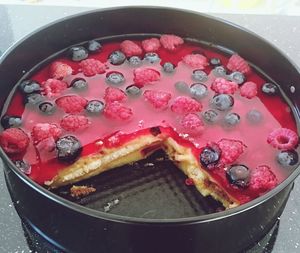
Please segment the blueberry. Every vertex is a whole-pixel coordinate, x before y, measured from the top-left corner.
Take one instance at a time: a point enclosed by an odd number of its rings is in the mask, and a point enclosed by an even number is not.
[[[88,102],[85,108],[88,112],[93,114],[97,114],[103,111],[104,107],[104,103],[102,101],[96,100],[92,100]]]
[[[124,83],[125,79],[122,73],[115,71],[113,71],[106,74],[106,79],[107,83],[115,85],[120,85]]]
[[[214,96],[212,100],[212,104],[213,108],[214,108],[221,111],[225,111],[231,109],[234,104],[234,100],[233,97],[227,94],[218,94]]]
[[[236,71],[236,72],[231,73],[228,78],[229,78],[229,80],[234,82],[238,84],[239,85],[243,84],[246,80],[246,78],[244,74],[240,72]]]
[[[27,94],[37,93],[40,92],[41,88],[39,83],[37,81],[31,80],[25,80],[20,83],[18,87],[21,92],[26,95]]]
[[[207,123],[215,123],[218,119],[218,112],[217,112],[214,110],[208,110],[206,111],[202,114],[204,119]]]
[[[138,66],[142,65],[142,61],[140,57],[138,56],[133,56],[129,58],[129,64],[134,67],[138,67]]]
[[[17,168],[25,174],[28,175],[31,173],[31,166],[28,162],[21,160],[17,160],[14,162]]]
[[[88,53],[87,49],[81,46],[74,46],[69,49],[69,57],[70,57],[72,61],[80,61],[85,59],[88,58]]]
[[[262,92],[268,95],[274,95],[278,94],[278,90],[279,91],[277,86],[275,84],[271,83],[265,83],[262,87]]]
[[[127,86],[125,90],[127,95],[135,97],[140,95],[142,91],[141,90],[138,86],[134,85],[131,85]]]
[[[17,116],[13,116],[5,115],[1,118],[1,124],[4,129],[10,128],[13,127],[17,127],[21,126],[22,122],[22,121],[21,117]]]
[[[88,41],[87,44],[86,48],[87,48],[90,53],[95,53],[100,52],[102,47],[100,43],[95,40],[90,40],[92,41]]]
[[[227,71],[225,67],[223,66],[218,66],[213,69],[213,74],[217,77],[223,77],[227,75]]]
[[[279,164],[285,167],[292,166],[298,163],[299,158],[298,153],[294,150],[289,150],[285,151],[281,151],[281,152],[277,154],[277,160]]]
[[[174,84],[174,85],[177,91],[181,92],[182,93],[188,93],[190,92],[190,88],[189,88],[188,84],[183,81],[179,81]]]
[[[225,125],[231,127],[237,125],[240,121],[240,116],[236,113],[230,113],[228,114],[224,117],[224,119]]]
[[[218,162],[220,158],[220,152],[217,148],[207,147],[203,149],[200,155],[200,161],[203,166],[209,169],[213,168]]]
[[[166,62],[163,64],[163,68],[164,72],[169,73],[171,73],[175,71],[175,66],[170,62]]]
[[[262,121],[263,116],[262,115],[260,111],[254,109],[250,110],[247,114],[246,117],[249,122],[253,124],[257,124]]]
[[[210,64],[213,66],[220,66],[221,64],[221,60],[218,58],[211,58],[210,60]]]
[[[204,82],[208,80],[208,77],[206,73],[202,70],[197,69],[193,71],[192,75],[192,79],[196,81]]]
[[[39,105],[39,110],[43,113],[47,115],[50,115],[54,113],[55,111],[55,105],[53,103],[49,102],[44,102],[40,104]]]
[[[146,53],[144,57],[144,61],[145,60],[151,63],[159,62],[160,60],[160,58],[158,54],[156,53],[150,52],[152,53]]]
[[[64,162],[74,162],[78,157],[81,153],[82,149],[82,146],[80,142],[76,137],[69,135],[68,135],[58,139],[56,142],[57,156],[58,160]]]
[[[74,78],[76,79],[72,80],[71,85],[74,89],[78,90],[82,90],[86,89],[88,85],[87,81],[83,78]]]
[[[120,51],[116,51],[112,52],[109,56],[109,60],[112,65],[121,65],[126,59],[126,57],[124,53]]]
[[[237,165],[232,165],[226,172],[226,176],[230,184],[232,184],[241,188],[244,188],[248,186],[250,181],[250,172],[248,168],[244,165],[240,164],[235,164]]]
[[[31,93],[33,94],[28,94],[25,98],[25,104],[34,105],[36,105],[40,103],[44,100],[44,98],[41,94],[37,93]]]
[[[199,83],[195,83],[191,85],[190,89],[190,93],[193,98],[197,100],[199,100],[206,96],[208,92],[207,86],[205,84]]]

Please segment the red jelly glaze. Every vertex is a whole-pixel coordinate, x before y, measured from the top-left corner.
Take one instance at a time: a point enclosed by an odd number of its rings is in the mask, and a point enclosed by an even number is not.
[[[197,44],[186,43],[173,52],[168,51],[161,47],[157,52],[161,59],[160,63],[151,64],[143,62],[143,66],[155,69],[161,73],[161,80],[152,84],[147,84],[141,89],[144,91],[150,89],[170,92],[172,96],[168,109],[160,111],[153,108],[144,100],[143,96],[136,98],[128,97],[128,101],[123,104],[133,110],[133,119],[128,122],[115,121],[107,119],[102,115],[89,117],[91,124],[87,129],[73,133],[64,132],[64,134],[71,134],[76,136],[81,142],[83,146],[82,156],[100,152],[104,148],[117,147],[141,135],[148,134],[150,127],[160,126],[161,132],[170,136],[182,145],[191,148],[195,157],[199,158],[201,148],[211,141],[216,142],[223,138],[228,138],[240,140],[248,146],[247,150],[236,162],[246,164],[250,169],[263,164],[269,164],[280,182],[286,177],[275,160],[276,150],[268,145],[266,140],[268,133],[277,128],[284,127],[296,131],[296,125],[289,107],[280,96],[274,97],[264,95],[261,91],[261,87],[266,81],[252,70],[247,76],[247,81],[252,81],[256,83],[259,91],[257,97],[249,99],[240,96],[238,91],[234,94],[235,103],[231,112],[236,112],[242,117],[239,125],[231,130],[223,127],[221,123],[212,125],[206,124],[204,132],[198,136],[188,136],[180,126],[181,115],[171,112],[170,107],[173,100],[178,96],[184,95],[174,88],[174,83],[178,81],[185,81],[190,85],[195,82],[191,76],[194,69],[181,62],[183,57],[195,51],[201,51],[208,59],[216,57],[221,59],[222,65],[226,66],[229,58],[210,49],[203,48]],[[41,184],[53,178],[66,164],[57,161],[55,152],[48,154],[38,151],[31,143],[24,157],[32,166],[31,178]],[[6,114],[19,115],[23,117],[23,128],[29,135],[35,123],[50,122],[59,124],[65,113],[58,109],[53,115],[47,116],[43,115],[37,110],[23,106],[23,99],[20,93],[16,92],[11,101]],[[96,99],[103,101],[104,91],[109,85],[105,82],[105,73],[91,77],[85,77],[80,71],[79,63],[65,58],[57,59],[73,67],[73,75],[64,79],[69,85],[74,78],[83,77],[89,82],[88,90],[79,92],[70,87],[60,95],[77,94],[89,100]],[[119,86],[111,86],[120,88],[124,91],[127,86],[133,84],[133,67],[126,62],[119,66],[113,66],[107,61],[109,54],[115,50],[120,50],[120,42],[103,43],[101,52],[88,56],[107,64],[109,71],[119,71],[124,75],[126,82]],[[248,188],[240,189],[229,184],[225,175],[224,168],[217,168],[209,171],[213,178],[228,192],[242,203],[246,202],[258,196],[259,193],[251,192]],[[208,88],[208,96],[202,99],[203,111],[210,109],[209,102],[214,93],[209,86],[215,78],[211,73],[212,67],[208,66],[204,71],[209,75],[209,80],[205,83]],[[263,122],[259,125],[250,125],[246,119],[246,113],[251,109],[257,109],[263,113]],[[49,64],[30,78],[42,83],[49,78]],[[171,62],[177,67],[174,74],[164,74],[161,65],[166,62]],[[57,97],[46,100],[54,102]],[[134,41],[140,45],[142,41]]]

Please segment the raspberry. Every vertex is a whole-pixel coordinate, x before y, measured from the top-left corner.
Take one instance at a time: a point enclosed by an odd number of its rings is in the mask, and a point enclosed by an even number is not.
[[[289,129],[285,128],[278,128],[270,133],[267,139],[267,142],[273,146],[275,148],[282,150],[289,150],[294,148],[298,143],[298,135],[293,131]]]
[[[209,64],[206,57],[200,54],[189,54],[183,57],[183,62],[190,66],[190,67],[200,69],[200,70],[205,69],[205,67],[209,65]]]
[[[244,74],[246,74],[250,72],[251,71],[250,67],[246,61],[240,56],[237,54],[235,54],[230,57],[228,62],[227,64],[227,68],[232,71],[238,71]]]
[[[121,89],[112,87],[109,87],[105,89],[104,99],[107,103],[115,101],[121,102],[125,102],[127,100],[127,96],[126,95]]]
[[[204,127],[203,123],[201,119],[198,115],[193,113],[189,113],[184,116],[180,122],[181,125],[187,133],[194,135],[198,135],[202,133],[204,128]]]
[[[158,81],[160,78],[160,74],[157,70],[149,68],[138,68],[134,70],[134,79],[135,84],[142,85],[156,81]]]
[[[148,39],[142,41],[142,46],[145,52],[153,52],[157,51],[160,47],[161,46],[160,43],[159,39],[155,38],[152,38]]]
[[[148,90],[146,90],[143,94],[144,97],[146,101],[148,101],[154,108],[163,110],[167,108],[168,106],[169,100],[170,100],[172,95],[170,93],[162,91]]]
[[[142,48],[138,45],[132,41],[128,40],[124,40],[120,45],[121,51],[128,57],[141,55],[142,53]]]
[[[160,41],[161,45],[166,49],[170,51],[174,51],[175,50],[181,45],[185,42],[184,41],[181,37],[174,35],[173,35],[166,34],[161,36]]]
[[[55,101],[58,107],[59,107],[67,113],[79,113],[84,110],[84,109],[87,104],[87,100],[79,96],[75,95],[67,95],[69,96],[64,96],[59,98]]]
[[[221,140],[217,142],[217,144],[219,147],[222,153],[220,161],[224,164],[230,164],[236,161],[243,152],[245,151],[246,145],[241,142],[242,141],[231,139],[221,139]]]
[[[33,137],[34,144],[36,144],[44,140],[50,138],[54,138],[52,139],[57,140],[62,133],[62,129],[55,124],[45,123],[37,123],[33,128],[31,133],[32,139]]]
[[[69,65],[62,62],[56,61],[52,63],[50,67],[50,77],[56,79],[62,79],[67,76],[72,74],[73,70]]]
[[[88,127],[90,123],[87,117],[83,115],[67,115],[61,120],[60,125],[64,130],[69,131],[75,131],[84,129]]]
[[[54,79],[49,79],[42,83],[42,85],[43,93],[48,97],[53,97],[58,95],[63,91],[68,88],[68,84],[60,80]]]
[[[88,59],[81,61],[79,65],[81,66],[81,69],[84,75],[87,76],[93,76],[97,74],[101,74],[105,73],[106,69],[107,68],[105,64],[98,60],[92,59]]]
[[[256,83],[250,81],[245,83],[241,86],[240,91],[241,96],[245,97],[249,99],[250,99],[256,96],[257,94],[257,87]]]
[[[0,144],[4,151],[8,154],[17,154],[25,151],[27,148],[29,144],[29,138],[27,135],[22,129],[18,128],[8,128],[1,133],[0,138]]]
[[[255,191],[260,195],[265,192],[272,189],[276,186],[278,182],[276,176],[271,170],[269,166],[265,165],[261,165],[251,171],[251,175],[249,188]]]
[[[104,110],[104,114],[107,118],[112,119],[123,121],[126,121],[131,119],[133,115],[133,113],[131,109],[127,107],[126,107],[119,102],[117,101],[116,101],[106,104],[106,106]]]
[[[212,84],[211,87],[212,90],[219,94],[234,94],[236,90],[237,92],[238,86],[239,85],[234,82],[232,82],[220,77],[221,78],[216,78]]]
[[[171,110],[176,113],[180,114],[184,114],[191,113],[200,112],[202,109],[202,104],[191,98],[184,96],[178,96],[174,101],[172,105],[171,106]]]

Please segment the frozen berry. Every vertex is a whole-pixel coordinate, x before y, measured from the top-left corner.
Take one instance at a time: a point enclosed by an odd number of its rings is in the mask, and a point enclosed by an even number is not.
[[[0,134],[0,144],[3,149],[7,154],[11,154],[11,155],[20,153],[24,152],[27,148],[29,144],[29,138],[25,132],[22,129],[18,128],[9,128],[5,130]]]
[[[126,87],[126,94],[132,97],[136,97],[140,95],[141,94],[141,90],[138,86],[134,85],[130,85]]]
[[[221,111],[225,111],[231,109],[234,104],[234,100],[233,97],[227,94],[219,94],[214,96],[211,103],[213,108],[214,108]]]
[[[145,52],[153,52],[157,51],[160,47],[160,42],[158,38],[149,38],[151,39],[146,39],[142,41],[142,46]]]
[[[75,46],[70,48],[68,53],[71,60],[74,61],[81,61],[87,58],[88,58],[88,53],[87,49],[81,46]]]
[[[31,172],[31,166],[28,162],[21,160],[17,160],[14,162],[16,167],[22,172],[27,175],[29,175]]]
[[[219,94],[234,94],[238,89],[238,85],[234,82],[229,81],[224,78],[220,77],[218,78],[216,78],[212,84],[211,87],[212,90]]]
[[[64,117],[63,118],[60,123],[60,125],[64,130],[69,131],[73,131],[73,132],[84,129],[88,127],[90,123],[87,117],[83,115],[68,115]]]
[[[107,103],[116,101],[121,102],[125,102],[127,100],[127,96],[126,95],[121,89],[113,87],[107,87],[105,90],[104,99],[106,102]]]
[[[160,60],[160,58],[158,54],[153,52],[149,52],[151,53],[146,53],[144,57],[144,61],[145,60],[150,63],[152,63],[159,62]]]
[[[51,123],[37,123],[32,129],[31,135],[34,142],[34,144],[36,144],[44,140],[50,138],[54,138],[52,139],[57,140],[62,133],[62,129],[58,126],[55,124]]]
[[[182,93],[188,94],[190,93],[190,89],[187,83],[183,81],[179,81],[174,84],[174,85],[177,91],[181,92]]]
[[[239,85],[243,84],[245,82],[246,78],[244,74],[240,72],[236,71],[234,72],[232,72],[228,77],[229,80],[238,84]]]
[[[4,115],[1,119],[1,124],[4,129],[15,127],[18,127],[22,125],[22,120],[20,116],[6,115]]]
[[[87,104],[85,108],[87,112],[91,113],[92,114],[97,114],[101,113],[104,109],[104,103],[102,101],[98,100],[90,100]]]
[[[88,41],[86,46],[87,50],[91,53],[95,53],[100,52],[102,47],[100,43],[99,42],[95,40],[90,40],[92,41]]]
[[[206,66],[208,66],[208,62],[206,57],[200,54],[190,54],[183,57],[183,62],[187,64],[188,65],[193,68],[197,68],[201,70],[205,69]]]
[[[142,65],[142,61],[140,57],[138,56],[133,56],[128,59],[130,60],[128,60],[130,65],[134,67],[137,67]]]
[[[217,66],[220,66],[221,64],[221,60],[218,58],[211,58],[210,61],[210,65],[215,66],[213,67]]]
[[[171,106],[171,110],[176,113],[181,114],[193,113],[200,112],[202,109],[202,104],[193,99],[189,97],[183,96],[178,96],[174,101]]]
[[[121,65],[126,59],[126,57],[124,53],[120,51],[116,51],[112,52],[109,56],[109,62],[113,65]]]
[[[257,124],[261,122],[263,118],[263,117],[261,112],[255,109],[253,109],[249,111],[246,115],[247,120],[251,123],[253,124]]]
[[[166,49],[170,51],[174,51],[175,50],[181,45],[185,42],[184,41],[181,37],[175,35],[165,34],[160,37],[160,42],[162,46]]]
[[[213,169],[218,164],[221,154],[221,152],[219,148],[215,145],[211,146],[213,147],[205,147],[202,151],[200,155],[200,162],[205,168],[209,169]]]
[[[128,57],[139,55],[143,54],[142,53],[142,48],[134,42],[129,40],[124,40],[120,45],[121,51]]]
[[[217,112],[214,110],[208,110],[204,112],[203,111],[203,115],[202,113],[204,120],[208,123],[214,123],[218,120],[218,116],[219,117]]]
[[[193,71],[192,75],[192,79],[196,81],[205,82],[209,79],[208,78],[207,74],[202,70],[197,69]]]
[[[225,126],[232,127],[237,125],[240,121],[240,116],[236,113],[230,113],[226,115],[225,114],[224,120]]]
[[[131,109],[125,106],[121,103],[117,101],[112,102],[107,104],[106,105],[104,109],[104,114],[107,118],[122,121],[126,121],[130,120],[133,116],[133,113]]]
[[[190,89],[190,93],[192,97],[193,98],[197,100],[200,100],[206,96],[208,92],[207,86],[205,84],[199,83],[195,83],[191,85]]]
[[[298,135],[293,131],[289,129],[285,128],[278,128],[270,133],[267,139],[267,142],[273,146],[275,148],[282,150],[289,150],[295,148],[298,144]]]
[[[225,77],[227,75],[227,71],[225,67],[223,66],[218,66],[214,68],[212,72],[213,72],[214,76],[219,77]]]
[[[189,114],[184,115],[180,122],[181,127],[183,128],[186,133],[193,135],[198,135],[202,134],[204,127],[203,123],[201,119],[198,115],[193,113],[189,113]]]
[[[51,102],[44,102],[40,104],[39,105],[39,110],[44,114],[48,115],[52,115],[55,111],[55,105]]]
[[[155,109],[159,109],[163,110],[166,109],[171,98],[172,97],[170,93],[162,91],[152,90],[146,90],[143,94],[144,97],[146,101],[148,101]]]
[[[40,103],[44,100],[44,97],[39,93],[34,93],[26,95],[26,97],[24,99],[24,103],[30,105],[36,105]]]
[[[252,170],[251,173],[251,178],[249,187],[253,192],[256,191],[258,196],[269,190],[273,189],[278,183],[278,181],[275,174],[271,171],[270,167],[266,165],[261,165]]]
[[[262,87],[262,92],[268,95],[274,95],[278,94],[279,91],[278,86],[272,83],[265,83]]]
[[[251,69],[250,68],[249,64],[240,56],[237,54],[233,54],[229,59],[229,60],[227,64],[227,68],[231,71],[238,71],[244,74],[245,74],[249,73]]]
[[[236,164],[234,165],[233,165],[229,168],[228,168],[226,172],[226,176],[229,182],[229,183],[242,188],[248,187],[250,180],[250,173],[249,168],[244,165],[240,164]]]
[[[79,96],[75,95],[68,95],[59,98],[55,101],[58,107],[59,107],[67,113],[79,113],[83,111],[87,103],[87,100]]]
[[[71,86],[72,87],[77,90],[85,90],[88,86],[88,82],[83,78],[75,78],[73,81],[72,79]]]
[[[68,88],[68,87],[67,83],[63,81],[55,79],[48,79],[43,83],[42,84],[43,92],[47,97],[51,97],[49,98],[62,94],[60,93]]]
[[[175,70],[175,66],[170,62],[166,62],[163,64],[163,68],[164,72],[169,73],[173,73]]]
[[[98,60],[94,59],[88,59],[81,61],[80,64],[79,64],[84,75],[90,77],[88,76],[93,76],[97,74],[101,74],[105,73],[106,69],[107,68],[105,64]]]
[[[299,159],[298,153],[294,150],[285,150],[287,151],[282,151],[277,154],[277,160],[279,164],[285,167],[296,165],[298,163]]]
[[[106,82],[113,85],[120,85],[124,83],[125,82],[125,78],[123,74],[119,72],[115,71],[111,71],[113,72],[108,72],[106,75]]]
[[[136,84],[141,85],[148,84],[159,80],[160,78],[160,74],[157,70],[150,68],[138,68],[134,70],[134,79],[133,79]]]
[[[245,83],[240,87],[240,92],[241,96],[245,97],[249,99],[250,99],[256,96],[257,94],[257,87],[256,83],[250,81]]]
[[[56,141],[57,157],[58,160],[64,162],[74,162],[80,155],[82,150],[82,146],[80,142],[76,137],[69,135],[65,136],[60,138]]]
[[[65,63],[57,61],[54,61],[50,66],[50,77],[56,79],[62,79],[67,76],[71,75],[73,71],[72,67]]]
[[[41,91],[41,87],[39,83],[37,81],[31,80],[25,80],[20,83],[18,87],[20,91],[24,94],[28,94],[40,92]]]
[[[217,142],[217,144],[222,152],[221,161],[224,164],[230,164],[236,161],[244,152],[246,148],[246,145],[242,142],[238,140],[230,139],[226,139],[224,138]]]

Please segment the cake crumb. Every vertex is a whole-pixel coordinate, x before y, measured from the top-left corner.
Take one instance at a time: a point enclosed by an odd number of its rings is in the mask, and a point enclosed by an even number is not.
[[[94,192],[97,190],[93,187],[85,186],[77,186],[73,185],[70,189],[71,196],[74,197],[83,197],[89,195],[89,194]]]

